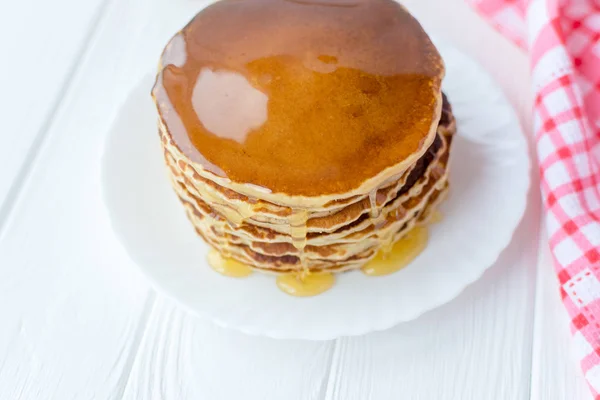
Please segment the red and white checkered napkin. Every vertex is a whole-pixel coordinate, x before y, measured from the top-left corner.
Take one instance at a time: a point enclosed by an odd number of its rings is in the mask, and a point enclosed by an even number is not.
[[[468,0],[474,8],[490,20],[496,28],[529,52],[531,60],[533,88],[535,96],[534,126],[540,170],[542,195],[546,206],[547,227],[564,303],[571,317],[571,325],[583,371],[595,397],[600,400],[600,0]]]

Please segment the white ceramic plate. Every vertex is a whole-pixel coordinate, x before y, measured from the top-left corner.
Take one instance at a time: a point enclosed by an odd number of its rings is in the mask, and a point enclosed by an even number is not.
[[[108,136],[102,163],[102,181],[104,198],[114,229],[130,256],[150,279],[158,290],[177,300],[193,313],[212,319],[217,324],[252,334],[274,337],[321,340],[382,330],[412,319],[431,309],[450,301],[491,266],[508,243],[525,210],[530,166],[525,140],[513,111],[497,86],[476,63],[446,43],[436,43],[446,62],[447,70],[444,88],[454,109],[459,131],[451,153],[451,195],[442,208],[444,219],[431,227],[429,246],[410,266],[392,275],[383,277],[368,277],[357,271],[341,274],[330,291],[312,298],[294,298],[283,293],[276,287],[274,277],[256,273],[248,278],[238,280],[221,276],[209,268],[206,261],[207,247],[193,230],[167,179],[157,132],[156,114],[149,93],[154,77],[148,76],[134,88],[122,107]]]

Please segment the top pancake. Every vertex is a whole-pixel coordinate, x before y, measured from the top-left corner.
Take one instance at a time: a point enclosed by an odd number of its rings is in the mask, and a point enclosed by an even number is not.
[[[235,183],[262,187],[264,192],[289,196],[315,197],[363,192],[407,168],[423,154],[433,141],[441,107],[440,83],[444,73],[443,63],[437,51],[417,21],[401,6],[390,0],[335,0],[313,1],[261,0],[221,0],[202,11],[170,42],[163,54],[160,71],[153,92],[163,124],[177,146],[192,161],[214,176]]]

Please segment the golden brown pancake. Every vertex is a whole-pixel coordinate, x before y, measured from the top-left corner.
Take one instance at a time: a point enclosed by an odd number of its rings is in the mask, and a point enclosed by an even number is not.
[[[192,185],[189,164],[182,163],[179,155],[166,151],[165,157],[171,170],[171,175],[175,189],[185,206],[189,217],[200,235],[212,245],[229,256],[246,263],[257,269],[272,272],[287,272],[302,269],[339,271],[359,267],[376,255],[386,237],[393,241],[399,239],[417,224],[425,223],[447,192],[447,165],[450,145],[455,128],[454,118],[449,114],[447,123],[438,127],[439,147],[434,148],[418,161],[420,171],[402,185],[397,184],[378,190],[376,203],[379,218],[371,218],[371,209],[368,198],[360,198],[350,205],[341,209],[333,209],[325,217],[322,211],[308,214],[306,244],[302,250],[297,249],[289,232],[290,224],[289,220],[267,212],[256,212],[238,225],[231,222],[241,217],[223,205],[235,204],[236,199],[227,198],[230,190],[211,186],[218,194],[214,196],[193,195],[190,191],[201,192],[206,189],[199,181]],[[303,252],[303,264],[300,259],[300,252]],[[264,205],[256,209],[268,210]],[[359,212],[354,212],[358,205]],[[291,212],[283,212],[289,216]]]
[[[443,61],[421,26],[403,7],[390,0],[339,0],[313,1],[261,0],[221,0],[202,11],[169,42],[162,56],[153,95],[159,115],[159,128],[170,178],[198,234],[223,254],[263,271],[280,272],[303,270],[344,270],[358,267],[373,257],[382,246],[401,237],[414,226],[425,221],[446,193],[448,157],[455,125],[451,110],[440,89],[444,71]]]

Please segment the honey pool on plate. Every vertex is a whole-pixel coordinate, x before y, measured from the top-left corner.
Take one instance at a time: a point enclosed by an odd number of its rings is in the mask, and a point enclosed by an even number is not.
[[[388,275],[397,271],[405,267],[412,261],[425,249],[428,239],[428,232],[426,227],[419,226],[408,232],[403,238],[392,244],[391,250],[383,249],[377,254],[375,258],[365,264],[361,269],[364,274],[370,276],[377,276]]]
[[[394,273],[409,265],[426,247],[428,239],[428,229],[423,226],[417,226],[408,232],[404,237],[388,246],[382,248],[378,254],[360,269],[366,276],[382,276]],[[285,293],[297,297],[308,297],[320,294],[330,289],[335,284],[335,275],[329,272],[316,272],[305,271],[297,273],[280,274],[276,280],[277,287]],[[223,257],[218,251],[211,249],[208,256],[208,262],[212,269],[225,276],[236,278],[248,277],[252,272],[251,267],[232,259]],[[441,214],[437,212],[432,216],[432,220],[437,221],[441,220]]]

